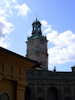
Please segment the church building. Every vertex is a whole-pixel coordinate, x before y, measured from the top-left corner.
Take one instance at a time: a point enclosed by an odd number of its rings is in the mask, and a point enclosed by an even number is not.
[[[57,72],[55,67],[54,66],[54,71],[48,71],[48,58],[47,43],[48,41],[45,35],[44,37],[42,34],[41,28],[41,24],[37,19],[36,17],[36,19],[32,24],[32,35],[29,37],[27,37],[27,42],[26,40],[27,46],[27,52],[26,57],[30,59],[34,60],[40,63],[40,67],[38,67],[38,66],[32,69],[32,67],[30,70],[26,71],[26,77],[27,77],[26,81],[28,82],[28,86],[26,88],[26,94],[25,96],[26,100],[75,100],[75,66],[72,67],[72,72]]]

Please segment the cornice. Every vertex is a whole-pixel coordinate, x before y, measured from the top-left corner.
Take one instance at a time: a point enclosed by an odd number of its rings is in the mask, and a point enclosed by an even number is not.
[[[35,66],[39,65],[39,63],[35,61],[29,59],[19,55],[15,53],[0,47],[0,61],[3,62],[9,63],[11,65],[17,66],[26,70],[27,70],[32,67]]]

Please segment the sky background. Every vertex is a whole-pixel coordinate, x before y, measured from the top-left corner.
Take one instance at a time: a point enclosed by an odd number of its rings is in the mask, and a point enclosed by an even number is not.
[[[27,41],[27,36],[31,36],[32,28],[32,24],[36,19],[36,12],[37,14],[37,19],[41,22],[42,26],[42,34],[47,36],[48,42],[48,46],[47,44],[48,50],[48,55],[49,53],[48,60],[48,68],[49,70],[53,70],[55,65],[57,71],[71,71],[71,67],[75,65],[75,0],[0,0],[0,46],[12,51],[21,55],[24,56],[26,55],[26,49],[27,47],[25,42]]]

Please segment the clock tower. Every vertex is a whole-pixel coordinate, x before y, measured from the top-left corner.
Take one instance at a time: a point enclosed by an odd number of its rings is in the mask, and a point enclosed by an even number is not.
[[[26,57],[39,62],[40,63],[40,67],[45,68],[43,69],[48,69],[48,59],[47,46],[47,42],[48,42],[46,38],[46,36],[43,36],[41,30],[41,24],[37,19],[36,17],[36,19],[32,24],[32,36],[31,37],[27,37],[27,42],[26,40],[27,46],[27,52]]]

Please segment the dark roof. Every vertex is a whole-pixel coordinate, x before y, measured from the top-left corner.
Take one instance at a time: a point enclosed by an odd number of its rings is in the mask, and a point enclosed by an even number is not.
[[[39,23],[41,25],[40,21],[37,20],[37,17],[36,20],[31,24],[33,25],[35,23]]]
[[[75,68],[75,65],[71,67],[71,68]]]
[[[0,50],[3,51],[7,52],[8,53],[16,56],[26,60],[29,61],[30,61],[36,64],[40,65],[41,64],[36,61],[30,59],[18,54],[6,49],[2,47],[0,47]]]

